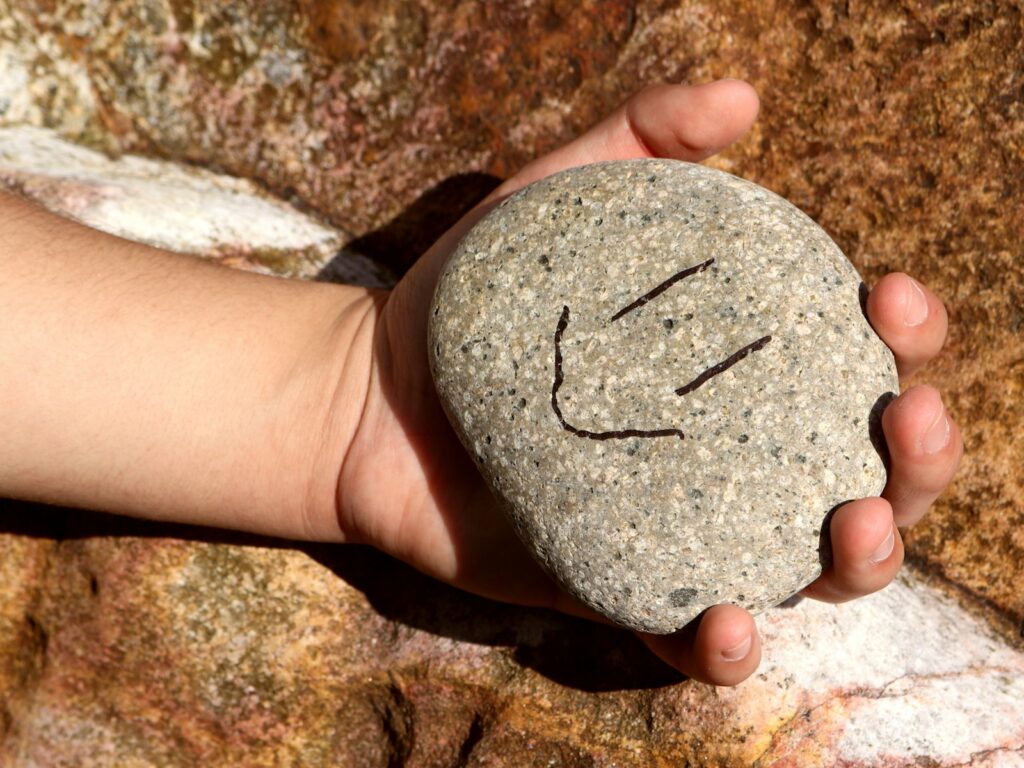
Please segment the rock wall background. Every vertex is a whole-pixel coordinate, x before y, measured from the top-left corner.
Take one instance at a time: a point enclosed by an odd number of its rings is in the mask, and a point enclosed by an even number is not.
[[[184,239],[179,248],[244,266],[298,275],[341,269],[360,253],[400,272],[460,213],[519,165],[588,127],[632,91],[651,81],[744,77],[760,91],[764,107],[754,132],[714,164],[784,194],[823,225],[870,280],[891,269],[906,269],[947,301],[953,327],[947,353],[919,378],[939,384],[963,430],[967,451],[961,474],[930,516],[908,534],[909,554],[918,566],[899,586],[840,610],[804,604],[763,618],[769,664],[761,678],[726,693],[677,682],[622,634],[450,593],[371,555],[301,550],[198,532],[122,523],[6,504],[0,541],[0,759],[13,765],[299,763],[447,765],[864,764],[1016,765],[1024,761],[1024,707],[1019,689],[1024,611],[1024,18],[1022,2],[802,1],[534,0],[361,0],[251,2],[0,0],[0,128],[0,181],[81,218],[152,238],[152,221],[125,215],[104,179],[123,178],[136,153],[161,163],[139,183],[222,189],[239,206],[232,219],[272,205],[296,222],[294,241],[250,243],[226,226],[217,237]],[[90,159],[93,177],[69,163],[30,161],[23,125],[50,129],[30,142],[57,152],[56,134],[116,159]],[[904,643],[879,646],[863,628],[903,627]],[[876,668],[880,654],[897,675]]]

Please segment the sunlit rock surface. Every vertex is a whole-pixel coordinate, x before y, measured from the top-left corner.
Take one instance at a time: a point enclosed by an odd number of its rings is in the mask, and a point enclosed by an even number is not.
[[[627,631],[488,602],[445,588],[374,552],[352,547],[313,546],[299,549],[207,531],[11,506],[0,515],[5,524],[28,518],[61,537],[60,542],[9,535],[0,540],[7,587],[0,620],[0,690],[4,695],[2,755],[13,765],[478,765],[793,765],[1020,765],[1024,759],[1024,654],[1008,645],[991,623],[970,613],[949,589],[912,570],[879,594],[837,608],[808,601],[759,616],[766,660],[758,674],[734,690],[685,682],[650,656]]]
[[[762,618],[766,660],[760,676],[729,692],[679,682],[626,634],[463,597],[358,549],[306,551],[195,540],[195,532],[82,519],[76,532],[59,512],[5,508],[0,548],[0,763],[15,765],[194,765],[198,764],[521,765],[1022,765],[1024,738],[1021,647],[1024,616],[1024,371],[1024,9],[1018,1],[897,3],[626,1],[504,3],[418,1],[231,4],[144,0],[137,3],[0,0],[0,125],[0,179],[46,204],[122,234],[262,270],[331,275],[335,248],[401,269],[458,215],[519,165],[592,124],[631,91],[651,81],[746,77],[758,87],[764,104],[754,132],[714,163],[788,197],[823,225],[869,280],[899,268],[930,284],[947,303],[953,327],[946,353],[916,380],[940,384],[963,430],[968,452],[956,483],[907,540],[918,569],[881,594],[837,609],[805,602]],[[171,200],[200,194],[233,217],[270,215],[289,230],[228,226],[212,211],[169,240],[158,239],[159,189]],[[44,127],[115,159],[88,154],[20,126]],[[146,193],[156,206],[141,219],[130,198]]]
[[[251,182],[169,162],[130,156],[112,158],[61,139],[51,130],[22,126],[0,128],[0,185],[85,224],[128,239],[216,260],[226,265],[285,276],[310,278],[326,272],[334,278],[376,287],[389,285],[394,279],[386,268],[357,253],[339,253],[351,237],[268,195]]]

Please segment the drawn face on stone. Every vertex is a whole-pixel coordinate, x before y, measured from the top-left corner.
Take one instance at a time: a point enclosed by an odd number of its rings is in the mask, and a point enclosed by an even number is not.
[[[756,611],[787,597],[820,574],[823,520],[831,508],[849,499],[879,494],[885,482],[884,467],[871,442],[869,417],[880,396],[897,388],[893,358],[862,317],[859,275],[824,232],[801,212],[765,189],[711,169],[678,162],[651,160],[589,165],[543,180],[501,203],[466,236],[443,270],[432,307],[429,354],[438,394],[457,433],[532,553],[563,586],[585,603],[626,626],[656,632],[674,631],[710,605],[729,601]]]
[[[551,406],[563,429],[579,437],[596,440],[669,437],[674,436],[683,439],[685,435],[681,429],[673,427],[653,428],[642,428],[626,426],[596,431],[579,428],[566,420],[558,403],[558,392],[564,380],[564,363],[561,350],[561,339],[569,323],[570,311],[568,306],[564,306],[557,325],[554,337],[554,377],[551,396]],[[724,372],[752,353],[762,349],[772,338],[767,334],[745,345],[724,359],[710,366],[690,381],[674,389],[676,396],[687,395],[714,377]],[[609,318],[609,322],[614,322],[630,312],[644,306],[681,280],[702,272],[713,264],[713,257],[697,265],[681,270],[616,312]]]

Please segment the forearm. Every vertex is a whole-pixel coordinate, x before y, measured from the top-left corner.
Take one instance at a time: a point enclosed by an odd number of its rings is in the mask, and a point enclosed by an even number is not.
[[[277,279],[238,272],[104,235],[0,193],[0,470],[0,495],[294,537],[340,539],[335,514],[337,473],[362,410],[368,378],[375,297],[362,289]]]

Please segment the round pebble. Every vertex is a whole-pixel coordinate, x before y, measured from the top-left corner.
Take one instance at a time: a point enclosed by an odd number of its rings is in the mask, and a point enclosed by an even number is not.
[[[466,235],[443,269],[431,309],[429,355],[437,391],[453,426],[528,548],[551,575],[574,596],[624,627],[659,633],[675,632],[713,604],[732,603],[756,611],[777,604],[816,578],[827,561],[828,513],[845,501],[880,494],[886,480],[879,430],[880,411],[898,389],[894,359],[863,315],[864,286],[856,270],[822,229],[792,204],[754,184],[708,167],[670,160],[631,160],[589,165],[547,177],[503,201]]]

